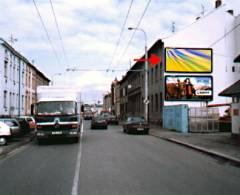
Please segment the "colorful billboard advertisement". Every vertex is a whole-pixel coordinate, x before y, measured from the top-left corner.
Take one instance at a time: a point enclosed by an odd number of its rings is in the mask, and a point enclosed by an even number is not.
[[[213,98],[213,83],[212,76],[190,76],[184,75],[185,76],[176,75],[178,76],[168,75],[170,76],[165,76],[165,100],[170,101],[211,101]]]
[[[187,73],[211,73],[212,71],[212,49],[210,48],[202,48],[204,49],[196,48],[165,48],[165,70],[166,72]]]

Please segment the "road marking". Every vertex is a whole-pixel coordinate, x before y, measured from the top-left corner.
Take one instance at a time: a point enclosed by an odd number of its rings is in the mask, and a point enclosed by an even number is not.
[[[80,141],[78,153],[77,158],[75,170],[75,173],[73,182],[72,191],[71,195],[78,195],[78,186],[80,171],[81,158],[82,154],[82,146],[83,130],[83,123],[82,121],[81,128],[80,137]]]
[[[30,146],[31,145],[26,144],[28,145],[23,145],[18,147],[20,148],[17,148],[6,154],[1,155],[0,158],[0,165],[5,161],[11,158],[17,154],[21,152]]]

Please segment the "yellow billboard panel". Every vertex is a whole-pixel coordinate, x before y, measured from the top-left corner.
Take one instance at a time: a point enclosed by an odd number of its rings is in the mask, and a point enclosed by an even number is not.
[[[167,72],[188,73],[211,73],[212,71],[212,49],[210,48],[181,48],[166,48],[165,51],[165,71]]]

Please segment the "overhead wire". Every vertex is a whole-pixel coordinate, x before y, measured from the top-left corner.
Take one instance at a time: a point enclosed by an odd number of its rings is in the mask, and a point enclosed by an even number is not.
[[[129,40],[126,47],[125,48],[121,56],[118,61],[116,66],[115,67],[115,68],[119,66],[128,49],[130,44],[132,41],[134,37],[138,27],[139,27],[141,23],[143,18],[144,18],[146,12],[151,2],[151,0],[149,0],[145,7],[145,8],[136,26],[137,27],[133,27],[135,28],[130,39]]]
[[[226,35],[230,34],[232,32],[237,28],[240,26],[240,23],[238,24],[232,28],[232,29],[227,32],[222,36],[211,44],[209,47],[211,47],[226,37]]]
[[[51,8],[54,18],[55,23],[57,30],[61,46],[64,56],[65,60],[67,64],[68,66],[69,64],[69,62],[66,52],[64,45],[64,44],[61,33],[58,23],[57,19],[53,5],[52,0],[48,0],[50,1]]]
[[[39,18],[40,20],[42,25],[47,37],[47,39],[56,58],[59,65],[61,65],[61,63],[56,51],[51,40],[47,29],[42,17],[41,16],[40,12],[35,1],[36,0],[32,0],[36,10]]]
[[[117,40],[115,48],[111,59],[110,64],[108,67],[108,69],[111,67],[116,54],[118,48],[120,44],[120,41],[122,37],[126,24],[127,21],[132,7],[133,1],[134,0],[131,0],[127,13],[127,14],[124,20],[120,33],[118,40]]]

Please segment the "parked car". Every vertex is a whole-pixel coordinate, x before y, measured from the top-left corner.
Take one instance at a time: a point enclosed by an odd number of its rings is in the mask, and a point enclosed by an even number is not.
[[[15,119],[19,122],[20,125],[21,133],[22,134],[24,134],[29,132],[30,130],[29,124],[25,118],[19,117]]]
[[[119,123],[119,121],[115,115],[109,115],[108,121],[107,119],[108,124],[114,124],[118,125]]]
[[[21,133],[21,128],[19,123],[16,119],[12,118],[0,118],[0,122],[3,122],[10,127],[11,135],[14,136],[19,136]]]
[[[144,118],[145,117],[137,117],[133,116],[135,117],[128,117],[126,121],[123,124],[123,132],[126,133],[143,133],[148,134],[149,132],[149,125]]]
[[[6,145],[7,143],[7,139],[11,136],[11,132],[10,127],[3,122],[0,122],[0,145]]]
[[[107,129],[107,121],[103,116],[99,115],[99,116],[94,117],[91,122],[91,129]]]
[[[21,129],[26,132],[33,131],[34,131],[36,127],[36,123],[34,118],[30,116],[21,116],[16,119],[19,121],[19,122],[21,126]]]

